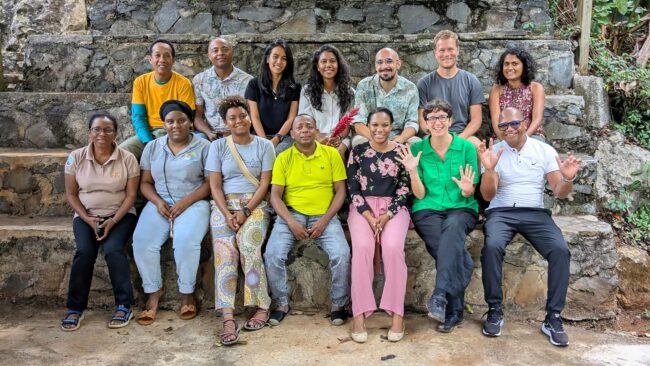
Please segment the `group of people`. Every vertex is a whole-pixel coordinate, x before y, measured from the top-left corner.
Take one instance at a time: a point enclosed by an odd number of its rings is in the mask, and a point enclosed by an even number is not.
[[[208,56],[213,65],[190,81],[172,70],[176,50],[170,42],[157,39],[148,50],[153,71],[137,78],[133,84],[132,121],[137,135],[116,146],[118,123],[107,113],[93,114],[88,123],[90,144],[71,153],[65,167],[66,192],[75,214],[73,221],[76,249],[71,272],[66,316],[60,325],[65,332],[79,329],[86,308],[95,259],[102,244],[115,294],[116,311],[107,325],[111,328],[125,327],[134,316],[142,326],[155,322],[158,303],[164,291],[160,265],[160,248],[171,237],[181,298],[179,318],[191,319],[198,314],[194,294],[202,241],[209,229],[213,245],[215,276],[215,307],[224,317],[219,339],[224,346],[238,343],[242,326],[233,318],[239,267],[244,275],[244,305],[255,309],[242,328],[252,331],[279,324],[290,312],[286,259],[297,240],[313,239],[328,254],[331,273],[331,324],[345,324],[350,302],[353,316],[351,339],[362,344],[368,337],[364,319],[377,310],[372,286],[375,273],[383,268],[385,283],[379,307],[393,317],[387,339],[396,342],[404,337],[404,305],[407,277],[404,243],[411,222],[435,260],[436,280],[426,308],[441,332],[450,332],[463,321],[465,291],[475,266],[463,243],[478,221],[477,189],[490,204],[485,211],[485,242],[481,256],[485,299],[489,307],[482,331],[486,336],[499,337],[503,323],[501,276],[505,249],[516,233],[522,233],[549,262],[547,316],[541,328],[555,346],[569,345],[560,317],[568,288],[570,252],[561,232],[542,203],[546,181],[557,197],[567,196],[582,162],[570,154],[562,162],[553,148],[543,142],[542,117],[544,98],[543,86],[533,81],[536,70],[531,55],[515,47],[502,54],[489,102],[494,134],[502,142],[480,141],[475,135],[481,125],[483,93],[477,77],[457,67],[460,41],[452,31],[440,31],[432,41],[438,68],[415,84],[397,74],[402,64],[396,51],[385,47],[374,56],[376,74],[360,81],[355,91],[344,56],[333,45],[324,45],[314,52],[309,79],[303,88],[293,78],[294,61],[289,45],[280,38],[266,47],[257,78],[232,65],[234,45],[219,37],[209,43]],[[129,267],[124,248],[132,233],[133,254],[147,298],[145,309],[135,317]],[[333,137],[334,126],[354,107],[359,108],[350,128]],[[338,214],[347,200],[351,245],[347,241]],[[138,218],[134,206],[138,191],[148,200]]]

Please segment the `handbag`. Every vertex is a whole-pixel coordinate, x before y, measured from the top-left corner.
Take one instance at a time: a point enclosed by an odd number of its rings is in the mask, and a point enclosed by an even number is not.
[[[226,141],[231,153],[243,175],[257,188],[261,185],[260,181],[256,177],[252,175],[235,146],[234,142],[231,135],[226,137]],[[273,211],[270,205],[270,188],[263,200],[268,204],[265,210],[272,215]]]

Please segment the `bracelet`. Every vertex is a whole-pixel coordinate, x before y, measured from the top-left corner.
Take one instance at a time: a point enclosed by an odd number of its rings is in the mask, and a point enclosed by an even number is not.
[[[108,220],[113,221],[114,224],[118,224],[117,223],[116,219],[115,221],[113,217],[109,217]]]
[[[561,174],[561,179],[562,181],[567,183],[571,183],[576,179],[577,175],[577,174],[571,179],[567,179],[562,175]]]

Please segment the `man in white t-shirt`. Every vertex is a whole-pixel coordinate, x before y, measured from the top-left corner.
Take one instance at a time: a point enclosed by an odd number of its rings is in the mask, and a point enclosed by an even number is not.
[[[564,331],[560,314],[565,306],[569,277],[570,252],[560,230],[551,217],[551,212],[543,207],[544,186],[547,181],[556,197],[564,198],[572,191],[572,183],[582,163],[569,152],[566,161],[561,161],[553,147],[526,135],[527,126],[521,112],[514,108],[506,108],[500,115],[499,128],[505,137],[503,141],[487,148],[484,143],[478,148],[482,165],[481,194],[490,204],[486,211],[485,241],[481,256],[484,292],[489,308],[483,328],[483,335],[494,337],[500,336],[503,322],[501,277],[502,279],[502,265],[506,247],[517,233],[521,233],[548,262],[548,290],[546,308],[547,315],[541,329],[555,346],[569,345],[568,335]]]

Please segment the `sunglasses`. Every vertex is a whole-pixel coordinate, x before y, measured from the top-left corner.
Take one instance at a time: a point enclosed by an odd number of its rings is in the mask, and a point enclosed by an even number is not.
[[[516,130],[522,123],[523,122],[518,120],[514,120],[510,122],[503,122],[498,124],[498,126],[499,130],[504,131],[511,127]]]

